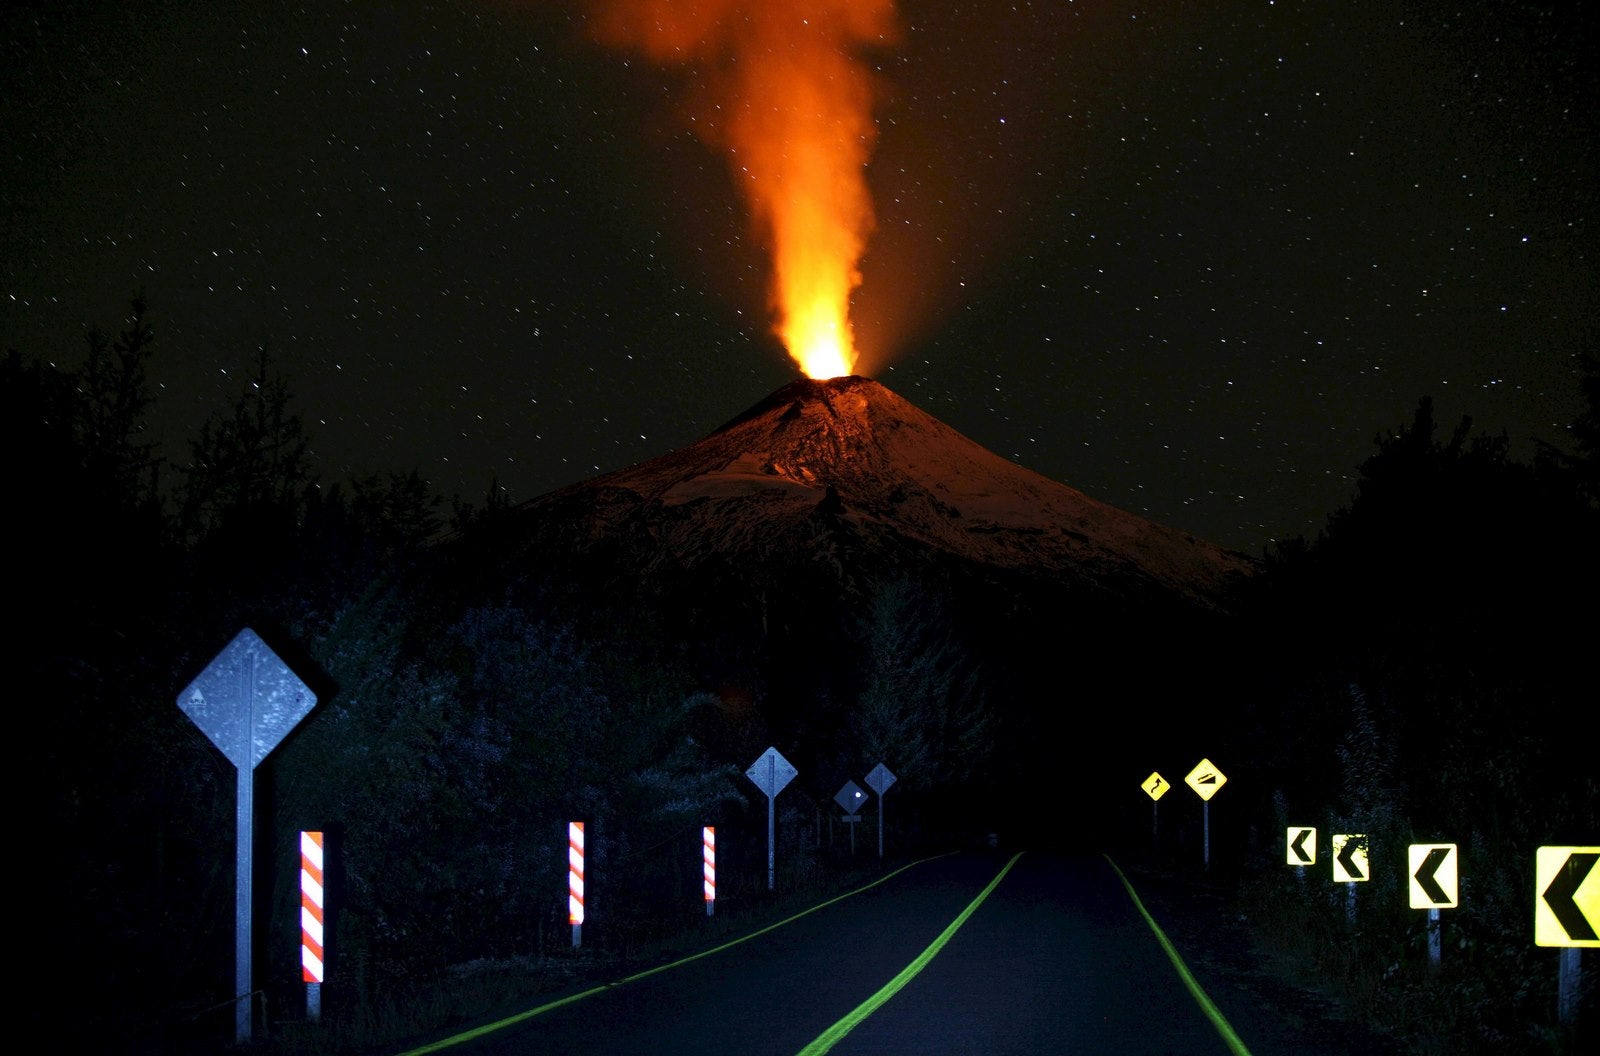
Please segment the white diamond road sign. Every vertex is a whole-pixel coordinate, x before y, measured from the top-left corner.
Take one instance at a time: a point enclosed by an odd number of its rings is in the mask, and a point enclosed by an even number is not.
[[[245,628],[228,644],[179,696],[178,705],[238,769],[252,771],[315,706],[317,697],[252,629]]]
[[[770,797],[775,797],[797,774],[797,769],[774,748],[770,748],[746,771],[746,775],[765,794]]]
[[[313,708],[318,698],[252,629],[244,628],[179,695],[177,704],[236,768],[235,907],[235,994],[252,995],[252,953],[254,769]],[[234,1001],[236,1042],[251,1041],[253,1000]]]
[[[857,814],[861,804],[865,798],[865,792],[852,780],[848,780],[836,795],[835,800],[847,814]]]
[[[880,798],[898,778],[887,767],[879,762],[865,778],[868,785]]]
[[[767,797],[767,887],[770,892],[775,889],[775,797],[797,774],[797,770],[772,746],[746,771],[746,775]]]

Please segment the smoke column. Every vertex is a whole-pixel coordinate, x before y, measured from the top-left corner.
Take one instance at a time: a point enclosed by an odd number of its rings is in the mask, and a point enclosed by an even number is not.
[[[663,65],[682,66],[694,75],[698,93],[688,112],[697,136],[724,154],[745,199],[756,234],[771,256],[770,304],[776,333],[806,375],[824,379],[851,373],[857,358],[849,314],[851,296],[861,280],[859,264],[874,226],[874,211],[864,172],[877,141],[872,73],[862,56],[866,50],[894,43],[898,32],[893,0],[598,0],[592,31],[602,44],[634,50]]]

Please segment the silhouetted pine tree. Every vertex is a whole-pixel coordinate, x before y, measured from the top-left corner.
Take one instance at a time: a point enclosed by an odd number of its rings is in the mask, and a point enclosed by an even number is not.
[[[249,546],[254,549],[287,539],[294,528],[308,487],[314,482],[302,418],[291,409],[291,394],[281,373],[276,371],[267,345],[258,348],[255,369],[228,414],[213,413],[190,445],[191,455],[181,492],[180,521],[187,537],[201,543]]]

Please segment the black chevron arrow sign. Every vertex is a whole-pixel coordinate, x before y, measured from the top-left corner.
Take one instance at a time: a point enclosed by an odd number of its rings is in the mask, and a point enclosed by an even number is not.
[[[1573,944],[1584,943],[1594,944],[1600,937],[1593,924],[1576,900],[1578,891],[1600,859],[1600,854],[1574,850],[1557,870],[1554,877],[1542,893],[1542,899]]]
[[[1435,876],[1438,869],[1451,852],[1447,848],[1433,848],[1428,851],[1424,862],[1414,875],[1417,882],[1430,901],[1437,905],[1447,903],[1452,900],[1439,884]]]
[[[1290,828],[1289,855],[1289,864],[1306,865],[1313,864],[1315,860],[1315,828]]]
[[[1457,845],[1451,844],[1423,845],[1411,845],[1408,857],[1411,871],[1410,908],[1426,909],[1453,908],[1459,904],[1458,889]]]
[[[1353,834],[1333,836],[1336,851],[1334,861],[1334,880],[1347,882],[1364,881],[1369,879],[1363,868],[1366,860],[1368,840],[1366,835]]]

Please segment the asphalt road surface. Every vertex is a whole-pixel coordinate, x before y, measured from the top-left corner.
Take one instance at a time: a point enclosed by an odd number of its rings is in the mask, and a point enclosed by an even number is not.
[[[1136,900],[1116,867],[1105,856],[968,852],[922,861],[871,887],[731,946],[607,985],[578,990],[514,1016],[410,1049],[412,1056],[434,1051],[459,1056],[634,1054],[701,1056],[892,1056],[898,1054],[1177,1054],[1190,1055],[1366,1052],[1351,1039],[1327,1035],[1326,1026],[1287,1022],[1243,990],[1214,982],[1211,994]]]

